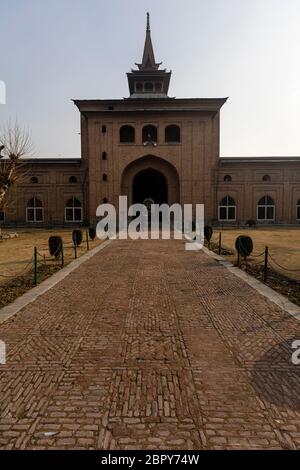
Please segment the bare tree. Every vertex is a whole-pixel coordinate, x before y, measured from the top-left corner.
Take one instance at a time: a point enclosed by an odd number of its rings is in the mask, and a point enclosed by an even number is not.
[[[33,150],[32,140],[29,131],[19,125],[17,121],[14,124],[8,122],[4,127],[0,129],[0,209],[3,209],[6,201],[9,188],[18,182],[21,182],[24,178],[24,162],[23,158],[32,156]]]

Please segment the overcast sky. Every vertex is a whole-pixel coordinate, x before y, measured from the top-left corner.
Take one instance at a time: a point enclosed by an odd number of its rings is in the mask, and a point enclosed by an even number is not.
[[[0,80],[5,81],[7,89],[7,104],[0,106],[0,124],[16,116],[20,123],[31,129],[37,155],[43,157],[80,156],[79,113],[71,101],[72,98],[120,98],[128,96],[126,73],[141,59],[145,35],[146,11],[150,11],[152,37],[156,59],[173,72],[169,93],[172,97],[230,97],[221,114],[221,156],[233,156],[300,155],[300,0],[125,0],[0,0]]]

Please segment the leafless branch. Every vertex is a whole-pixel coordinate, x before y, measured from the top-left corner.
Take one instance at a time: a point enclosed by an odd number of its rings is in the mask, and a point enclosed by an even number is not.
[[[0,129],[0,146],[1,150],[0,157],[0,208],[3,208],[5,204],[5,200],[10,187],[16,183],[21,182],[24,178],[25,173],[23,167],[25,162],[24,162],[23,158],[32,156],[33,152],[33,144],[29,131],[19,125],[16,120],[13,124],[9,122]]]

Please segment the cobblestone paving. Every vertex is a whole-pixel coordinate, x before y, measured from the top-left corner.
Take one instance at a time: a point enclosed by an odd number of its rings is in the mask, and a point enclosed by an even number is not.
[[[181,241],[156,241],[115,241],[14,317],[0,326],[0,339],[7,343],[8,363],[0,368],[0,448],[5,449],[206,449],[266,448],[294,449],[300,446],[300,408],[299,369],[291,363],[291,341],[300,337],[300,322],[285,313],[202,252],[186,252]]]

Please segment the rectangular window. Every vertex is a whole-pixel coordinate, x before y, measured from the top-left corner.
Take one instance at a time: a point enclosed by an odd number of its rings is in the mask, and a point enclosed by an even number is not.
[[[73,208],[66,208],[65,211],[65,219],[68,223],[68,221],[71,222],[73,221]]]
[[[74,215],[75,221],[81,222],[82,220],[82,208],[75,208],[74,211]]]
[[[236,218],[236,208],[234,207],[228,207],[228,220],[235,220]]]
[[[4,211],[0,211],[0,222],[4,222],[5,220],[5,215]]]
[[[43,208],[39,208],[35,209],[36,212],[35,217],[35,221],[38,222],[42,222],[43,220]]]
[[[258,220],[265,220],[265,207],[259,206],[258,208],[258,212],[257,216]]]
[[[65,208],[65,221],[68,222],[82,222],[82,208],[80,207],[75,207],[73,208]]]
[[[219,220],[226,220],[227,218],[227,212],[226,207],[219,207]]]
[[[267,208],[267,220],[273,220],[274,218],[274,207],[270,206],[268,207]]]
[[[31,207],[33,208],[26,208],[26,218],[27,222],[43,222],[43,208],[35,208]]]
[[[27,208],[26,211],[26,218],[27,222],[34,222],[34,209],[32,208]]]

